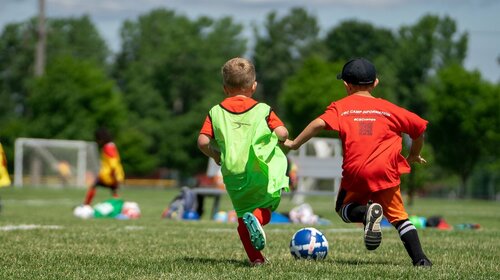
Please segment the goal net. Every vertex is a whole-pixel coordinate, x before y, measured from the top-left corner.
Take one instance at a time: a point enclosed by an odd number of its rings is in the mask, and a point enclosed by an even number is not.
[[[15,156],[14,185],[18,187],[27,186],[66,187],[85,187],[94,180],[97,174],[99,166],[99,162],[97,146],[95,142],[91,142],[74,140],[60,140],[28,138],[17,138],[15,144]]]

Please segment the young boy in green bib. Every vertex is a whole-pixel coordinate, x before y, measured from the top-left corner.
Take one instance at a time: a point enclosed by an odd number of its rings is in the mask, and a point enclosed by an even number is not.
[[[286,140],[288,136],[288,132],[283,123],[268,105],[257,101],[252,98],[257,86],[254,64],[243,58],[233,58],[225,63],[222,68],[223,86],[224,92],[227,97],[219,104],[212,107],[206,118],[198,138],[198,147],[206,155],[213,158],[220,166],[225,186],[238,217],[238,233],[251,264],[256,265],[263,264],[265,259],[261,252],[267,242],[262,226],[269,223],[272,211],[276,209],[280,202],[282,190],[288,191],[289,180],[286,175],[287,165],[287,158],[279,146],[279,142]]]

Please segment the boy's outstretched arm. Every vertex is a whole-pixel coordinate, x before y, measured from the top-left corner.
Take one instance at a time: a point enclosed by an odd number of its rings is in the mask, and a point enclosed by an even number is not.
[[[422,149],[424,142],[424,135],[423,133],[417,138],[412,140],[412,144],[410,150],[407,160],[410,163],[415,163],[413,162],[420,163],[426,163],[425,159],[421,157],[420,153]]]
[[[326,125],[325,121],[320,118],[316,118],[316,119],[309,123],[309,125],[298,135],[296,139],[292,141],[290,140],[286,140],[284,145],[290,149],[295,150],[299,148],[303,144],[324,129]]]
[[[220,165],[221,158],[220,156],[220,152],[215,150],[211,148],[210,143],[211,140],[210,137],[204,134],[199,134],[198,140],[197,143],[199,149],[207,156],[213,158],[218,165]]]

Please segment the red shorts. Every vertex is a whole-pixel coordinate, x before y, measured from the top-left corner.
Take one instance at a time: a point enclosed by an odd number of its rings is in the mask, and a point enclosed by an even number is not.
[[[343,206],[350,203],[356,203],[362,205],[367,204],[369,200],[380,204],[383,209],[384,215],[391,224],[399,221],[408,219],[408,215],[404,207],[399,185],[391,188],[386,189],[375,192],[367,193],[360,193],[347,191],[343,189],[340,189],[337,198],[337,202],[336,211],[338,212],[341,208]]]

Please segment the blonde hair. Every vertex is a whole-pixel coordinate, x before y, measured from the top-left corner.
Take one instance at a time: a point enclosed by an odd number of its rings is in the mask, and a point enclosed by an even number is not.
[[[239,89],[247,89],[252,87],[256,79],[255,67],[249,60],[239,57],[231,59],[225,63],[221,70],[222,75],[223,79],[223,85],[230,88]]]

